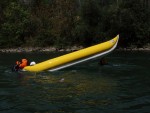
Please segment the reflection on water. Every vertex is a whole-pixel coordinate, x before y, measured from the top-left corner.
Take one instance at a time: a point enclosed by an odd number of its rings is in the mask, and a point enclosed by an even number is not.
[[[3,113],[127,113],[150,113],[150,81],[150,72],[148,67],[150,64],[144,63],[146,58],[150,55],[139,56],[136,53],[136,58],[129,54],[128,58],[123,56],[127,54],[121,53],[123,54],[113,54],[108,57],[109,65],[102,66],[98,65],[98,60],[81,64],[58,71],[54,72],[47,72],[47,71],[39,73],[19,72],[20,73],[11,72],[9,65],[1,65],[0,68],[0,112]]]

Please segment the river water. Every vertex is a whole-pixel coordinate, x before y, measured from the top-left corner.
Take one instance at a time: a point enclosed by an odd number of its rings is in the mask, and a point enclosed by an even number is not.
[[[58,56],[65,53],[1,53],[0,56],[0,113],[150,113],[150,52],[114,52],[109,54],[106,58],[110,65],[101,66],[98,64],[99,60],[90,61],[61,70],[54,72],[49,72],[47,71],[39,73],[19,72],[11,72],[11,67],[14,62],[19,59],[23,58],[27,58],[34,61],[39,62],[46,60],[53,57]]]

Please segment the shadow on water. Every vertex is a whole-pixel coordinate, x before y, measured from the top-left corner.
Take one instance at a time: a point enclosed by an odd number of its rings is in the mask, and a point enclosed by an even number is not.
[[[143,63],[144,59],[137,56],[136,58],[130,57],[124,57],[125,54],[121,56],[117,56],[116,54],[111,56],[107,57],[109,61],[110,65],[102,66],[98,65],[98,60],[81,64],[74,66],[58,71],[54,72],[50,72],[46,71],[39,73],[20,72],[16,73],[10,71],[9,66],[7,65],[0,66],[0,112],[3,113],[149,113],[150,101],[150,84],[149,79],[150,72],[148,69],[148,64]]]

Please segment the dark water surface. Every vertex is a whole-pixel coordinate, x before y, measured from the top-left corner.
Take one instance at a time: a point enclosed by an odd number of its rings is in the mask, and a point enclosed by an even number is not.
[[[11,72],[11,66],[15,61],[24,57],[31,59],[34,59],[34,61],[39,62],[53,57],[63,53],[27,53],[14,53],[0,54],[0,113],[150,113],[150,52],[114,52],[107,56],[107,59],[111,65],[103,66],[98,65],[98,60],[96,60],[85,63],[67,68],[59,71],[53,72],[47,72],[47,71],[40,73],[18,72],[20,73]]]

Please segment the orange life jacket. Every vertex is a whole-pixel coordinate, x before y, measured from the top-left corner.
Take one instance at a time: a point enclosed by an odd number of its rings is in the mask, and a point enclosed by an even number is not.
[[[28,59],[22,59],[22,61],[20,65],[18,66],[22,69],[26,66],[27,66],[28,61],[26,60]]]

